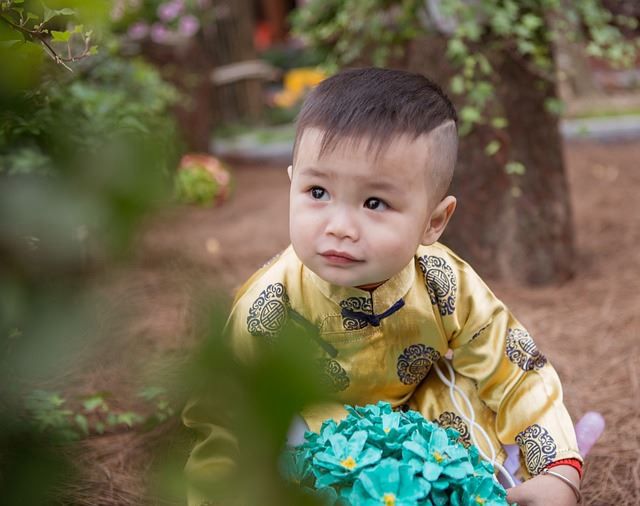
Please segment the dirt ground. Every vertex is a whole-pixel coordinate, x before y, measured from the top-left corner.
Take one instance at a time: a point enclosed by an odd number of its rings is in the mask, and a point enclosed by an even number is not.
[[[640,505],[640,318],[637,307],[640,302],[640,171],[637,164],[640,157],[640,141],[605,144],[581,141],[568,144],[565,148],[577,236],[576,278],[560,286],[534,289],[489,282],[499,296],[513,309],[559,372],[564,385],[565,401],[575,421],[589,410],[601,411],[607,422],[606,432],[587,459],[583,488],[588,506]],[[258,267],[287,244],[288,179],[284,167],[236,167],[236,196],[223,206],[213,209],[175,208],[150,219],[137,243],[134,264],[106,274],[100,282],[110,301],[105,305],[105,344],[100,351],[101,359],[83,386],[84,391],[111,390],[124,408],[136,409],[134,389],[147,370],[169,357],[182,355],[199,339],[193,329],[195,298],[201,289],[218,289],[229,293]],[[76,492],[79,504],[140,504],[153,436],[128,433],[91,438],[87,443],[87,479]],[[110,316],[124,313],[128,316],[114,321]]]

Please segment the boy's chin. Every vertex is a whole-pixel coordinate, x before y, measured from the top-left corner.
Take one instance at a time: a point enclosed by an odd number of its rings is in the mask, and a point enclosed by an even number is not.
[[[369,285],[375,283],[370,277],[357,276],[347,272],[332,272],[331,270],[319,269],[318,271],[314,271],[321,279],[333,285],[348,288],[352,288]]]

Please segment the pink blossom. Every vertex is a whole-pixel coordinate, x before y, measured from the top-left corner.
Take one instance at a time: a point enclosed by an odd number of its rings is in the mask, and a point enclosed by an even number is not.
[[[198,19],[192,15],[186,15],[181,17],[179,21],[178,31],[180,35],[186,38],[192,37],[198,30],[200,26]]]
[[[184,0],[172,0],[172,1],[160,4],[157,10],[157,14],[160,19],[165,22],[171,21],[181,14],[184,8]]]
[[[127,32],[128,37],[132,40],[140,40],[145,38],[149,33],[149,27],[147,23],[141,21],[135,23],[130,26]]]
[[[163,25],[159,23],[154,23],[151,28],[150,36],[153,42],[160,44],[164,44],[169,42],[171,35],[170,31]]]

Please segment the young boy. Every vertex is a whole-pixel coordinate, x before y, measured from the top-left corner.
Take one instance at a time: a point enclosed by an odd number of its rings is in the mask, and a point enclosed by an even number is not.
[[[440,88],[423,76],[400,71],[370,68],[347,70],[325,80],[310,93],[299,115],[293,163],[288,169],[290,180],[290,247],[254,275],[239,292],[229,322],[230,336],[239,355],[251,355],[257,342],[273,339],[289,317],[303,318],[315,326],[326,346],[318,346],[318,362],[322,365],[325,381],[335,394],[336,405],[311,407],[301,414],[312,431],[318,429],[324,418],[344,416],[343,403],[362,405],[386,400],[399,409],[417,409],[428,419],[459,430],[467,443],[470,430],[453,406],[447,388],[430,369],[447,353],[456,372],[456,385],[464,390],[474,409],[477,422],[485,429],[502,462],[505,456],[502,445],[518,443],[529,480],[509,490],[508,500],[523,505],[576,505],[581,463],[572,422],[563,404],[561,385],[555,372],[526,331],[467,264],[438,241],[456,208],[456,198],[447,194],[456,159],[457,134],[455,109]],[[184,418],[187,425],[202,428],[187,407]],[[201,445],[211,444],[219,432],[212,430]],[[187,467],[198,467],[193,455]]]

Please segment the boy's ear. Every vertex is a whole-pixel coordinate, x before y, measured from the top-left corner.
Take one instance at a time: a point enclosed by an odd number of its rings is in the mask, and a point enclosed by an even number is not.
[[[421,244],[426,245],[430,245],[436,242],[440,237],[444,231],[449,221],[455,210],[457,203],[456,198],[452,196],[446,196],[436,207],[431,214],[430,218],[422,238]]]
[[[291,182],[292,176],[292,165],[289,165],[287,169],[287,172],[290,180]]]

